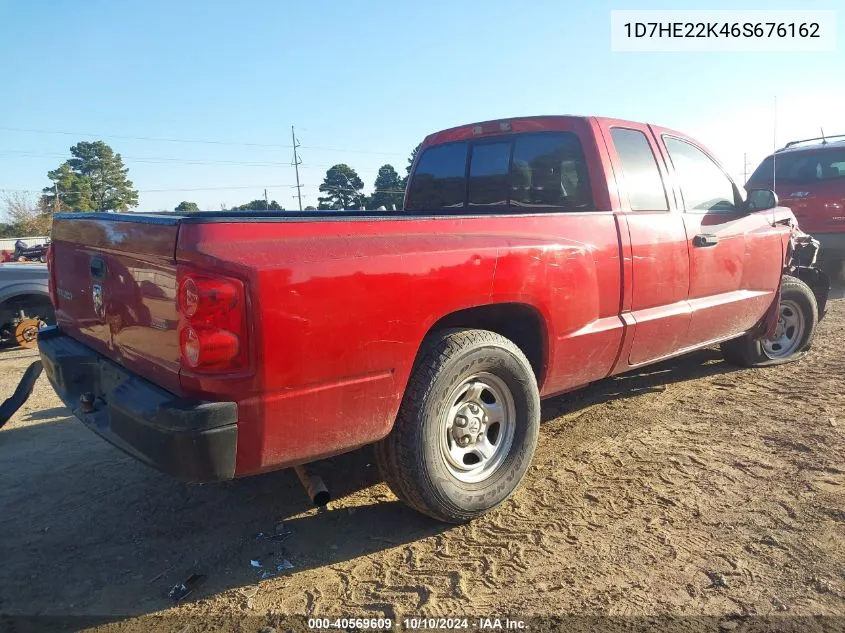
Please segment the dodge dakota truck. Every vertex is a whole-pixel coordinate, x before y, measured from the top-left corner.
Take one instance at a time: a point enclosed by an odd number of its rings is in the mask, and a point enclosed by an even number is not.
[[[48,260],[57,327],[41,331],[39,343],[44,369],[57,393],[85,425],[129,454],[175,476],[194,481],[225,480],[303,464],[374,443],[380,473],[398,497],[416,509],[445,522],[466,522],[503,502],[520,485],[539,439],[540,399],[570,391],[597,380],[707,346],[720,344],[728,361],[746,366],[772,365],[800,358],[809,350],[830,286],[814,265],[818,244],[798,229],[792,211],[778,207],[774,191],[751,190],[746,198],[704,146],[680,133],[652,125],[593,117],[545,116],[483,122],[428,135],[419,149],[401,212],[360,211],[160,214],[66,214],[56,216]]]

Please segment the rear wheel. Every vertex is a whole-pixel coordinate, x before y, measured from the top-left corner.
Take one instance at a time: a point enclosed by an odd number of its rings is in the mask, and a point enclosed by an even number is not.
[[[726,360],[739,365],[749,367],[773,365],[794,361],[804,356],[811,346],[818,320],[818,305],[812,290],[801,280],[791,276],[784,276],[782,281],[780,302],[778,310],[778,322],[774,335],[771,339],[754,339],[751,334],[720,344]]]
[[[442,521],[456,523],[471,520],[500,504],[517,488],[527,470],[537,442],[540,412],[538,388],[531,366],[519,348],[511,341],[495,333],[481,330],[452,330],[436,335],[428,341],[413,371],[393,431],[376,446],[377,462],[382,476],[398,497],[417,510]]]

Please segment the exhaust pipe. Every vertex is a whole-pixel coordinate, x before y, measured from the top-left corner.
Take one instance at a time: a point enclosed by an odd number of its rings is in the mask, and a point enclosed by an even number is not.
[[[323,507],[327,505],[331,497],[321,477],[312,470],[308,463],[303,465],[295,466],[294,469],[300,481],[313,503],[315,507]]]

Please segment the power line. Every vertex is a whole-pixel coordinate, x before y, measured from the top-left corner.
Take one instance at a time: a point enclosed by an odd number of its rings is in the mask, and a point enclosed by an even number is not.
[[[399,193],[404,194],[406,189],[384,189],[378,188],[371,191],[374,193],[378,192],[381,193]],[[352,187],[336,186],[331,186],[331,190],[352,191],[358,192],[363,190]],[[305,186],[309,186],[313,187],[314,185],[302,185]]]
[[[295,168],[296,176],[297,199],[298,197],[299,210],[302,211],[302,204],[301,187],[299,177],[299,165],[302,163],[297,154],[297,149],[299,145],[294,133],[294,127],[292,124],[291,128],[291,132],[293,147],[293,164]]]
[[[121,154],[122,159],[135,162],[157,164],[215,165],[229,165],[259,167],[291,166],[292,163],[268,161],[244,161],[189,159],[173,157],[141,157],[125,156]],[[68,154],[60,153],[46,153],[32,152],[25,150],[0,150],[0,154],[8,154],[25,157],[36,158],[66,158]],[[299,162],[300,166],[307,168],[330,168],[334,166],[329,164],[305,163]]]
[[[81,137],[108,138],[131,140],[193,144],[202,144],[269,148],[282,149],[291,149],[293,145],[281,144],[261,143],[197,139],[189,139],[165,137],[136,136],[112,134],[96,134],[55,130],[49,130],[0,126],[0,130],[6,131],[52,135],[61,135]],[[367,150],[359,150],[335,148],[318,146],[302,146],[308,149],[326,151],[397,156],[404,156],[404,153]]]
[[[226,190],[260,189],[264,188],[269,189],[296,188],[296,185],[290,184],[283,184],[265,185],[240,186],[227,186],[209,187],[187,188],[157,189],[142,189],[136,190],[140,193],[183,192],[211,191]],[[44,193],[43,189],[0,188],[0,192],[40,193]],[[78,193],[73,191],[67,191],[59,193],[63,196]]]

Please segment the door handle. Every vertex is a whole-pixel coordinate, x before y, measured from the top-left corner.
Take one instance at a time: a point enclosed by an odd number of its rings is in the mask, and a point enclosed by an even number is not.
[[[698,234],[693,239],[693,245],[696,247],[709,247],[717,245],[719,241],[717,235],[707,234]]]

